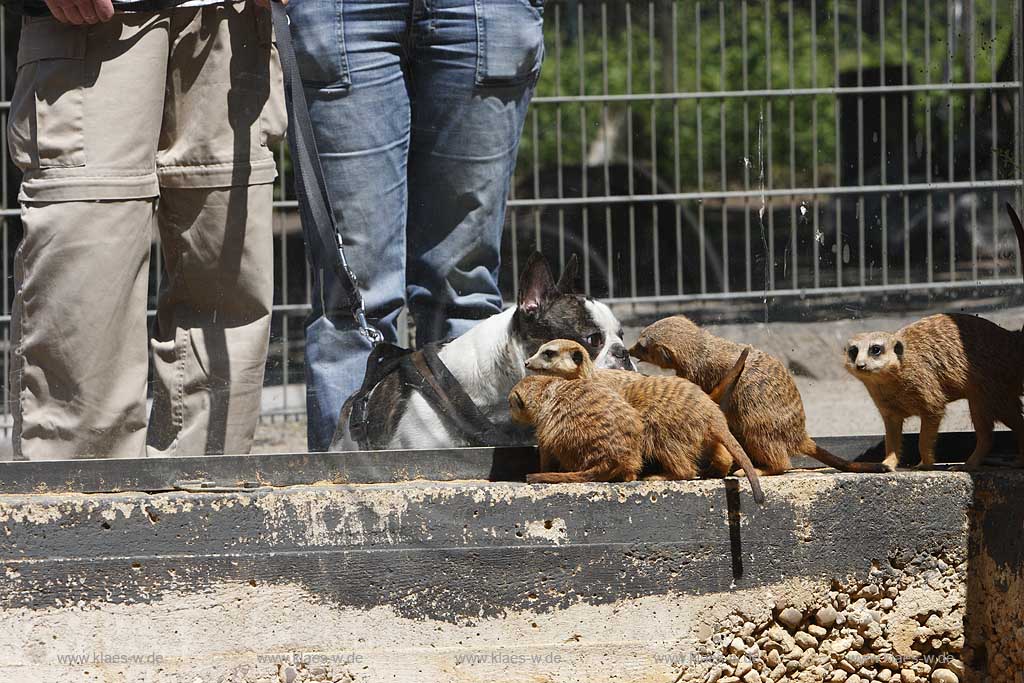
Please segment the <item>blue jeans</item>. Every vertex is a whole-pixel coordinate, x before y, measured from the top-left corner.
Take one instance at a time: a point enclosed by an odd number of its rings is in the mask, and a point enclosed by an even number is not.
[[[478,321],[501,310],[497,276],[504,209],[523,123],[543,59],[542,0],[291,0],[287,8],[319,152],[349,261],[359,281],[369,318],[388,341],[397,342],[396,321],[406,301],[415,324],[417,346],[463,333]],[[322,451],[329,447],[343,403],[361,384],[371,344],[355,327],[333,273],[314,273],[313,310],[306,323],[306,371],[309,450]],[[320,248],[313,226],[305,226],[308,248]]]

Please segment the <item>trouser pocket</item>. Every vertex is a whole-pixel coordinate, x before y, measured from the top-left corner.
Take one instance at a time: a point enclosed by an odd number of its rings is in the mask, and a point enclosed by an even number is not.
[[[478,51],[476,81],[478,85],[510,85],[533,80],[538,77],[544,53],[543,30],[543,0],[475,0],[477,17]]]
[[[19,45],[17,82],[12,100],[8,136],[11,158],[21,170],[85,166],[84,101],[85,59],[87,28],[62,24],[52,19],[25,20]]]
[[[304,84],[324,88],[344,89],[350,86],[351,82],[345,45],[343,10],[343,0],[293,0],[287,7],[296,59]]]

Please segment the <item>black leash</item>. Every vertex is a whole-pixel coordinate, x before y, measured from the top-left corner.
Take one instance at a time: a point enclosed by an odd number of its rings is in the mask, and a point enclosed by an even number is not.
[[[318,154],[307,103],[291,38],[288,18],[284,5],[276,1],[271,2],[273,22],[284,79],[285,92],[289,115],[288,134],[293,152],[293,169],[300,210],[305,224],[314,228],[321,243],[320,253],[322,262],[312,264],[324,270],[331,269],[336,275],[349,303],[350,312],[363,334],[375,345],[383,341],[381,332],[367,323],[363,301],[356,278],[345,257],[341,235],[337,227]]]
[[[373,432],[373,426],[369,411],[370,398],[379,384],[392,373],[397,373],[402,385],[420,393],[441,417],[449,429],[471,444],[477,446],[505,446],[513,442],[513,435],[492,422],[475,403],[437,354],[442,344],[429,344],[420,350],[414,351],[386,343],[381,343],[375,346],[369,357],[363,383],[359,390],[347,400],[341,414],[348,424],[348,433],[362,451],[386,447]],[[343,422],[335,433],[334,441],[338,441],[342,435]]]

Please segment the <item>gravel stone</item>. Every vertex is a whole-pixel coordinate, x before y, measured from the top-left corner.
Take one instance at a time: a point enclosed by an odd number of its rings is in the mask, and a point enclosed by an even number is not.
[[[794,636],[795,643],[805,650],[818,648],[818,640],[813,636],[807,633],[801,631],[796,633]]]
[[[959,683],[959,679],[957,675],[950,670],[945,668],[936,668],[931,675],[931,683]]]
[[[798,610],[791,607],[787,607],[781,611],[778,617],[779,622],[791,630],[797,629],[803,620],[803,614]]]
[[[814,618],[817,625],[826,629],[832,628],[836,622],[836,618],[838,614],[835,608],[830,605],[826,605],[817,611]]]

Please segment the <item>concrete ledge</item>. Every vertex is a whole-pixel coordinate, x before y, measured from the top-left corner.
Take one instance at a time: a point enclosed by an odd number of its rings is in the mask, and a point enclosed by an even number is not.
[[[745,483],[733,480],[556,486],[471,482],[298,486],[246,492],[0,495],[0,549],[6,580],[0,583],[0,671],[5,679],[40,681],[181,681],[185,683],[291,681],[555,681],[792,680],[929,680],[934,670],[955,679],[1019,682],[1024,663],[1024,471],[1006,470],[978,474],[902,472],[879,476],[803,472],[762,480],[768,503],[757,508]],[[814,622],[824,606],[826,627]]]

